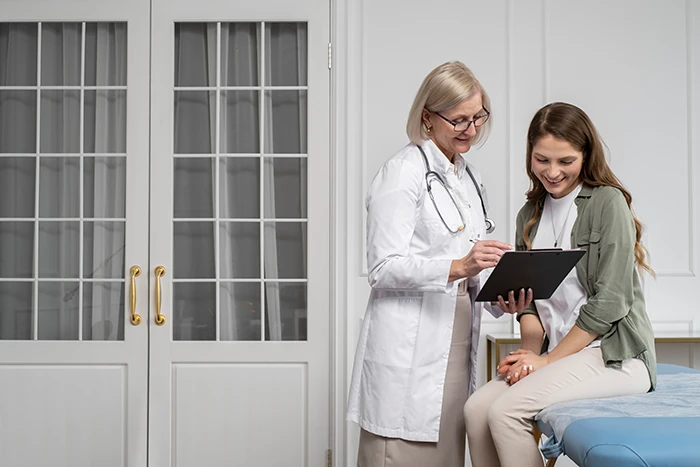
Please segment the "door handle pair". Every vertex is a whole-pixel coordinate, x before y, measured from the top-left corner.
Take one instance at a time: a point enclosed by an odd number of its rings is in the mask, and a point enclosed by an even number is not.
[[[166,269],[162,266],[157,266],[154,270],[156,280],[155,285],[155,296],[156,314],[154,321],[156,325],[161,326],[166,322],[166,318],[161,312],[162,296],[161,281],[161,277],[165,275]],[[135,278],[141,274],[141,268],[135,264],[130,270],[131,283],[130,288],[131,322],[134,326],[138,326],[142,320],[141,316],[136,311],[136,282]]]

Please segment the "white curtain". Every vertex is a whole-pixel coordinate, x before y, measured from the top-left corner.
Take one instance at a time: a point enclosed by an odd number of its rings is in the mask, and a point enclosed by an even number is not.
[[[264,184],[264,218],[278,218],[277,199],[297,199],[303,207],[294,216],[306,217],[306,181],[305,162],[298,158],[297,182],[287,185],[274,175],[275,159],[266,164],[257,156],[261,151],[268,153],[304,154],[306,150],[306,91],[266,91],[262,97],[257,90],[226,90],[220,96],[220,154],[248,154],[251,158],[219,156],[219,178],[215,181],[216,167],[210,166],[211,186],[188,192],[188,200],[177,201],[178,186],[176,177],[176,205],[202,206],[215,204],[218,189],[220,217],[258,219],[263,215],[258,206],[251,205],[251,199],[259,199],[259,182]],[[218,223],[219,244],[215,246],[214,239],[206,243],[206,248],[216,249],[219,256],[219,276],[223,278],[281,278],[280,263],[291,259],[298,263],[306,263],[305,242],[298,242],[305,233],[305,224],[290,244],[295,251],[290,255],[280,254],[278,246],[285,242],[278,231],[285,230],[274,223],[266,223],[264,230],[264,271],[260,271],[260,235],[254,222],[222,222]],[[253,23],[221,24],[220,75],[218,83],[223,86],[260,86],[260,25]],[[266,52],[264,65],[267,85],[306,85],[306,25],[277,23],[265,28]],[[181,24],[177,26],[176,81],[178,86],[216,86],[216,24]],[[175,134],[176,152],[215,154],[215,98],[200,91],[177,91],[176,96]],[[260,338],[259,323],[260,294],[252,282],[224,282],[220,286],[221,339],[256,340]],[[281,289],[278,284],[268,284],[265,289],[268,338],[274,340],[299,338],[283,328]],[[176,250],[178,269],[193,270],[201,259]],[[196,297],[183,297],[182,312],[189,315],[204,312]],[[205,100],[209,111],[208,119],[185,102],[189,100]],[[305,264],[297,264],[288,269],[304,273],[295,278],[306,278]],[[259,114],[261,96],[264,107],[265,121],[260,129]]]
[[[0,277],[6,279],[39,277],[39,295],[33,298],[30,283],[20,283],[12,293],[0,293],[0,339],[28,339],[32,337],[26,314],[38,300],[38,339],[78,339],[79,272],[80,262],[84,261],[83,278],[123,278],[124,222],[83,222],[85,233],[91,233],[92,250],[83,255],[80,249],[80,125],[80,90],[41,90],[39,149],[44,156],[30,156],[37,151],[37,91],[0,91],[0,177],[5,183],[0,184]],[[42,23],[41,83],[37,82],[38,24],[19,23],[0,25],[0,86],[77,86],[81,84],[80,74],[83,25],[79,23]],[[84,129],[87,152],[124,152],[126,107],[123,91],[85,91],[86,112]],[[126,33],[126,25],[104,24],[88,24],[86,42],[86,76],[96,77],[95,85],[116,84],[114,76],[124,76]],[[84,339],[123,339],[123,283],[105,283],[96,284],[84,283]],[[85,158],[85,185],[94,187],[89,203],[93,208],[93,217],[124,217],[124,213],[114,215],[114,204],[124,207],[125,177],[115,180],[115,170],[109,170],[105,158]],[[34,223],[29,220],[39,215],[39,252],[34,251]],[[39,171],[39,213],[35,212],[36,169]],[[34,271],[35,256],[39,256],[38,271]],[[51,283],[40,279],[60,279]],[[95,53],[91,60],[90,43]]]
[[[36,161],[34,157],[18,157],[19,154],[32,154],[36,152],[36,91],[0,90],[0,278],[11,280],[6,282],[0,282],[0,339],[31,339],[32,282],[11,282],[12,279],[32,278],[34,261],[33,248],[34,225],[32,221],[18,222],[3,221],[8,218],[19,219],[34,218],[35,204],[35,193]],[[36,85],[37,64],[36,60],[37,38],[37,25],[28,23],[0,24],[0,86]]]
[[[306,91],[271,91],[265,98],[265,152],[270,153],[305,153],[307,149],[307,118]],[[306,57],[307,39],[306,26],[293,23],[270,24],[266,29],[266,43],[270,44],[265,65],[268,75],[268,85],[305,85],[307,69]],[[306,239],[306,223],[299,223],[299,235],[294,235],[296,224],[267,223],[265,227],[265,275],[271,278],[306,277],[306,241],[299,243],[299,239]],[[274,166],[287,161],[271,159],[268,164],[269,170],[264,171],[264,182],[265,218],[284,217],[290,213],[279,213],[277,207],[278,200],[300,199],[298,217],[306,217],[306,166],[300,162],[298,171],[291,171],[292,183],[279,183]],[[266,288],[266,300],[270,340],[300,339],[295,325],[293,334],[283,329],[282,303],[285,295],[291,296],[290,303],[299,302],[297,290],[300,286],[281,283],[267,283]],[[285,275],[281,269],[297,272]],[[298,309],[305,316],[305,305]],[[296,193],[288,192],[295,187],[299,187]],[[301,317],[293,316],[294,321]]]
[[[125,153],[126,92],[118,90],[95,91],[87,101],[85,118],[86,134],[85,151],[97,154]],[[109,283],[86,284],[92,290],[85,294],[84,309],[91,309],[91,317],[84,321],[84,326],[89,326],[88,334],[92,340],[108,340],[123,339],[125,319],[120,312],[124,306],[124,285]],[[94,74],[97,85],[122,83],[114,78],[125,76],[127,33],[126,24],[99,23],[87,30],[87,42],[95,46]],[[86,277],[95,279],[121,277],[124,270],[125,226],[122,222],[94,222],[92,241],[92,261],[90,270],[84,271]],[[95,188],[91,194],[94,205],[94,218],[124,217],[126,181],[122,176],[124,172],[119,159],[95,156],[92,183]]]
[[[254,91],[224,91],[221,101],[221,143],[220,152],[228,154],[252,154],[259,151],[259,130],[258,93]],[[221,85],[250,86],[258,83],[258,26],[251,23],[223,23],[221,27]],[[254,210],[255,202],[259,207],[259,160],[225,157],[220,164],[219,192],[220,215],[229,218],[253,218],[260,209]],[[260,286],[254,283],[229,283],[220,286],[221,338],[225,340],[260,340]],[[220,275],[224,278],[234,278],[242,276],[260,277],[259,258],[259,224],[252,223],[223,223],[220,228]]]
[[[175,159],[174,201],[175,218],[202,218],[202,222],[179,222],[175,224],[174,278],[214,279],[215,232],[211,220],[215,215],[216,197],[216,158],[203,156],[216,154],[216,94],[211,91],[177,91],[175,95],[175,153],[197,155],[203,157],[179,157]],[[216,24],[182,23],[176,26],[175,45],[175,85],[181,87],[203,86],[214,87],[216,83]],[[174,339],[179,340],[211,340],[215,338],[215,283],[187,283],[175,282],[173,288],[174,308],[173,313]]]

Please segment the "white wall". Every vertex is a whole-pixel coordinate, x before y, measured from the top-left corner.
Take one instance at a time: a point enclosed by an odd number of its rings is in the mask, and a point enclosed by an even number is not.
[[[658,277],[646,281],[647,309],[658,332],[700,330],[700,308],[696,306],[700,280],[696,273],[700,264],[700,189],[700,18],[700,0],[617,0],[613,2],[602,0],[494,0],[487,2],[472,0],[336,0],[334,6],[334,87],[337,166],[334,171],[336,190],[336,304],[342,317],[337,327],[336,424],[340,430],[336,445],[338,465],[355,466],[357,427],[341,422],[356,340],[368,293],[364,255],[364,194],[375,172],[387,158],[407,142],[404,129],[407,113],[421,80],[432,68],[447,60],[460,59],[472,69],[491,95],[494,129],[486,146],[467,155],[481,169],[489,193],[491,212],[498,226],[492,238],[513,242],[514,217],[523,202],[528,183],[524,170],[525,135],[531,116],[545,103],[561,100],[579,105],[590,115],[610,149],[612,168],[633,194],[635,211],[646,227],[645,241]],[[660,360],[695,366],[700,365],[700,349],[688,346],[675,348],[659,348]],[[484,318],[483,333],[511,331],[513,321]],[[480,381],[485,381],[484,356],[480,357]]]

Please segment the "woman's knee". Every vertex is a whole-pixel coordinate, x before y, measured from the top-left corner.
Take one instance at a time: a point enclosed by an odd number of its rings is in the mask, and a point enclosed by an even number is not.
[[[469,432],[470,426],[486,424],[486,419],[488,408],[488,403],[480,397],[479,390],[470,397],[468,399],[464,406],[463,413],[466,427]]]
[[[497,400],[488,408],[487,419],[488,426],[492,433],[499,433],[505,430],[506,432],[520,426],[525,426],[528,422],[529,413],[525,413],[522,409],[524,401],[509,397],[502,397]]]
[[[495,403],[488,407],[487,414],[487,423],[491,429],[492,424],[494,426],[501,426],[503,425],[509,411],[505,404],[500,401],[495,401]]]

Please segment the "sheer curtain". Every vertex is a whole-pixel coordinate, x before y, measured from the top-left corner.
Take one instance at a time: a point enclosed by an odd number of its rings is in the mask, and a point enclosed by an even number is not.
[[[40,153],[47,156],[40,156],[39,218],[48,220],[39,222],[39,278],[60,279],[60,282],[39,282],[38,305],[38,339],[78,339],[79,273],[80,252],[79,247],[80,223],[73,220],[52,220],[57,219],[75,219],[80,217],[80,160],[78,156],[80,152],[80,90],[40,90]],[[82,25],[78,23],[43,23],[42,28],[41,86],[80,86],[80,50],[82,38]]]
[[[294,155],[305,154],[307,145],[306,90],[275,90],[274,86],[306,86],[306,24],[274,23],[262,29],[260,23],[222,23],[219,55],[221,76],[216,76],[216,23],[176,25],[176,86],[228,86],[237,88],[220,91],[219,134],[219,156],[211,158],[207,169],[211,182],[188,192],[188,200],[177,203],[178,192],[195,182],[185,180],[184,169],[179,184],[177,173],[175,187],[176,205],[203,206],[215,206],[218,192],[219,218],[237,221],[218,221],[218,245],[213,237],[198,244],[218,253],[218,277],[225,279],[249,279],[232,283],[225,280],[219,284],[222,340],[257,340],[261,338],[259,325],[261,314],[260,283],[252,283],[251,279],[306,278],[306,242],[299,240],[307,235],[304,222],[261,222],[261,218],[306,217],[306,159],[299,157],[281,159],[261,157],[260,153]],[[216,154],[216,97],[213,92],[194,91],[176,90],[175,137],[176,153]],[[282,293],[286,285],[272,282],[265,285],[268,339],[298,338],[283,332]],[[183,319],[196,320],[206,299],[192,296],[182,298]],[[203,259],[175,250],[179,270],[194,270]],[[293,216],[278,213],[277,203],[290,198],[301,205]],[[294,182],[288,184],[283,170],[292,160]],[[261,33],[266,35],[265,63],[261,64]],[[289,260],[299,263],[285,268],[296,272],[290,276],[279,269]],[[290,245],[294,251],[290,254],[279,253],[280,245]],[[176,166],[185,167],[187,157],[176,157]],[[260,124],[260,105],[262,99],[265,120]],[[263,213],[260,204],[260,183],[263,184]],[[263,230],[264,256],[261,260],[261,226]],[[267,76],[264,83],[260,83],[262,65]],[[259,90],[262,84],[273,86],[272,90]],[[285,237],[290,230],[296,230],[291,239]],[[219,177],[215,180],[217,160],[219,164]],[[208,116],[202,113],[206,105]]]
[[[258,96],[259,91],[245,90],[223,91],[220,126],[221,134],[220,152],[230,154],[254,154],[260,151]],[[219,177],[220,215],[227,218],[243,218],[254,219],[259,216],[259,191],[260,161],[252,158],[238,158],[224,157],[219,169],[224,173]],[[258,26],[253,23],[222,23],[221,28],[221,85],[253,86],[258,84]],[[227,283],[220,286],[221,338],[228,340],[257,340],[261,338],[260,323],[260,286],[254,283]],[[224,223],[220,229],[220,269],[222,278],[260,278],[260,266],[259,223],[245,223]]]
[[[192,155],[197,157],[177,157],[174,161],[175,172],[174,195],[175,218],[198,219],[202,221],[176,222],[174,226],[174,279],[208,279],[213,282],[215,275],[215,226],[211,219],[215,217],[216,195],[216,160],[213,156],[216,151],[216,95],[214,91],[200,90],[187,90],[175,92],[175,124],[174,145],[176,154]],[[181,23],[176,25],[175,46],[175,85],[181,87],[212,87],[216,85],[216,25],[201,23]],[[175,282],[173,286],[173,297],[174,339],[179,340],[215,339],[211,316],[215,313],[215,284],[208,282],[191,283]]]
[[[0,285],[0,339],[31,339],[33,335],[31,320],[32,307],[38,307],[38,339],[79,339],[80,278],[123,278],[124,222],[82,222],[81,203],[93,205],[95,213],[84,217],[123,217],[125,178],[114,180],[114,170],[104,171],[103,159],[95,157],[81,159],[81,73],[83,23],[42,23],[41,28],[41,57],[38,57],[39,26],[35,23],[5,23],[0,26],[0,86],[22,86],[36,89],[0,91],[0,176],[5,183],[0,183],[0,278],[5,279]],[[86,145],[91,140],[92,148],[85,148],[85,152],[125,152],[126,91],[85,91],[86,110],[93,109],[95,114],[85,113],[83,129]],[[123,339],[123,282],[112,283],[83,283],[84,339]],[[125,25],[87,23],[86,49],[96,43],[96,57],[91,62],[89,52],[86,57],[86,76],[99,75],[91,85],[126,84],[115,82],[114,76],[125,75],[126,54]],[[11,279],[28,279],[39,278],[38,295],[34,295],[32,282],[15,282]],[[81,224],[85,240],[93,242],[91,251],[80,249]],[[81,199],[81,169],[84,176],[84,185],[94,188]],[[41,61],[41,81],[37,83],[37,64]],[[114,213],[113,204],[121,205],[121,213]],[[53,87],[42,88],[37,99],[36,85]],[[34,235],[38,235],[38,252],[34,248]],[[95,332],[92,324],[102,323]]]
[[[86,125],[85,152],[99,154],[126,153],[126,92],[119,90],[101,90],[86,93],[85,118]],[[123,317],[125,284],[103,283],[86,285],[84,307],[91,309],[91,313],[84,321],[92,340],[108,340],[123,339],[125,321]],[[120,84],[126,75],[126,24],[99,23],[86,29],[86,43],[94,46],[94,64],[89,71],[95,74],[95,84],[100,85]],[[125,177],[125,166],[119,158],[95,156],[93,173],[84,171],[94,189],[84,195],[91,196],[95,218],[125,217],[126,182]],[[96,221],[91,228],[93,235],[84,235],[85,239],[92,242],[92,247],[85,253],[93,259],[84,273],[86,277],[94,279],[124,277],[125,224],[120,222]]]
[[[31,90],[0,90],[0,278],[8,281],[0,283],[0,339],[31,339],[32,282],[11,281],[18,279],[28,279],[33,277],[34,251],[33,242],[34,230],[36,159],[32,156],[36,151],[36,92]],[[0,86],[36,86],[37,76],[37,25],[29,23],[0,24]]]
[[[307,119],[306,90],[271,90],[265,97],[265,152],[275,154],[305,154],[307,150]],[[304,23],[272,23],[266,26],[266,57],[267,84],[275,86],[307,86],[307,29]],[[266,218],[307,218],[306,159],[273,158],[266,162],[270,170],[264,170],[264,205]],[[265,248],[265,275],[270,278],[306,278],[307,231],[305,222],[276,222],[266,223],[264,232]],[[266,299],[270,340],[303,339],[306,334],[300,332],[299,320],[306,320],[305,287],[295,283],[266,283]],[[288,320],[282,315],[290,312],[291,307],[294,314]],[[285,331],[284,326],[293,324],[293,329]]]

